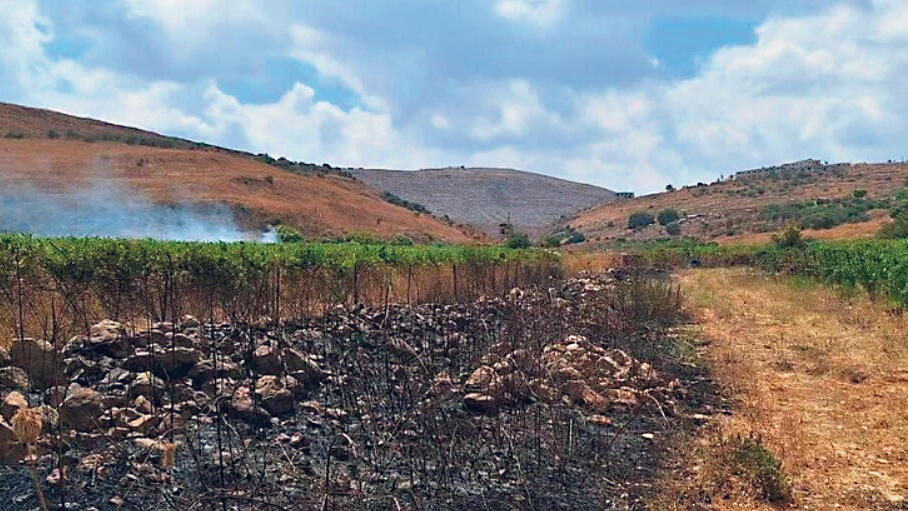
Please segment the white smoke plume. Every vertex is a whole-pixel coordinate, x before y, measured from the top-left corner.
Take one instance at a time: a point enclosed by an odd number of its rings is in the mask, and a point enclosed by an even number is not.
[[[162,240],[213,241],[270,240],[267,234],[244,231],[237,226],[230,208],[222,205],[168,204],[155,203],[136,191],[115,186],[106,180],[99,179],[74,189],[55,191],[42,190],[31,186],[6,186],[0,189],[0,232],[22,232],[45,236],[88,236],[130,238],[150,238]]]

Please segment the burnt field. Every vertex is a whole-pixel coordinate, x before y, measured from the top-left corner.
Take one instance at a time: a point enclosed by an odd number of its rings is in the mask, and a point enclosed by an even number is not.
[[[505,296],[449,305],[339,306],[314,319],[215,324],[189,316],[143,329],[107,320],[56,348],[41,340],[17,339],[0,356],[0,387],[4,393],[0,429],[2,509],[39,509],[36,479],[50,509],[638,509],[651,491],[669,438],[715,408],[708,380],[683,359],[678,327],[684,322],[679,293],[664,276],[614,272],[594,277],[555,281],[547,288],[515,289]],[[40,422],[41,432],[21,442],[24,419]]]

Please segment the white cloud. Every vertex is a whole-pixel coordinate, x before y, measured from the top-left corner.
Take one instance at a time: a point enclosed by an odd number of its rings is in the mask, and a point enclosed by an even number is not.
[[[567,0],[499,0],[495,3],[494,10],[499,16],[514,21],[526,22],[539,28],[547,28],[558,22],[563,16],[567,6]]]
[[[310,64],[323,77],[333,78],[358,95],[360,107],[343,108],[318,99],[312,84],[295,83],[271,103],[248,104],[223,90],[214,78],[191,82],[145,80],[102,64],[49,56],[45,49],[55,29],[39,10],[35,0],[0,0],[0,90],[7,99],[213,142],[305,160],[340,165],[414,168],[450,164],[517,167],[639,192],[659,190],[668,182],[679,184],[704,180],[745,167],[811,156],[832,160],[881,160],[905,157],[904,140],[908,127],[908,24],[908,2],[877,0],[864,7],[837,6],[807,16],[771,18],[757,27],[755,44],[721,48],[705,59],[694,76],[682,80],[635,83],[631,89],[587,84],[582,90],[546,85],[526,77],[496,82],[478,74],[460,82],[440,73],[438,94],[404,115],[374,92],[376,65],[370,74],[352,54],[356,48],[338,34],[316,29],[296,19],[281,30],[284,55]],[[260,2],[241,0],[238,14],[206,0],[190,5],[170,0],[121,0],[130,16],[152,19],[178,43],[185,33],[191,44],[215,44],[227,23],[244,23],[244,14],[255,21],[262,11]],[[497,15],[543,29],[566,17],[567,1],[499,0],[494,8]]]
[[[524,134],[532,128],[537,128],[541,125],[556,125],[561,122],[557,114],[546,109],[543,105],[537,93],[527,80],[515,79],[508,82],[504,89],[488,94],[485,99],[487,109],[493,113],[482,117],[475,122],[471,132],[473,137],[483,140],[487,140],[503,136],[519,136]]]

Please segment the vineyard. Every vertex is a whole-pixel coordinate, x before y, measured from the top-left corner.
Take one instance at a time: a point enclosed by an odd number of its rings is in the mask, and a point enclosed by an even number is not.
[[[100,319],[164,321],[188,314],[225,320],[253,322],[266,318],[273,320],[317,316],[336,304],[386,305],[390,303],[451,302],[498,294],[516,286],[542,283],[560,273],[558,257],[553,252],[528,249],[511,249],[499,246],[399,245],[376,243],[204,243],[96,238],[41,238],[19,235],[0,235],[0,298],[5,304],[0,322],[5,329],[14,324],[19,331],[3,331],[4,337],[27,334],[29,320],[44,333],[50,321],[60,329],[62,317],[71,320],[72,333],[84,333],[92,322]]]
[[[908,240],[862,240],[848,241],[810,242],[801,247],[789,248],[772,245],[729,245],[703,244],[692,241],[640,244],[628,248],[649,264],[675,266],[692,264],[706,267],[741,265],[751,265],[772,273],[783,273],[803,275],[848,288],[859,287],[874,295],[884,295],[900,306],[908,306]]]

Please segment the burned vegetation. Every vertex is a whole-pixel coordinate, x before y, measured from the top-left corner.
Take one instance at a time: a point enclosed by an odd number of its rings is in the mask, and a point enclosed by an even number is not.
[[[678,291],[664,277],[614,273],[514,289],[500,298],[481,298],[450,304],[393,305],[340,305],[308,318],[217,323],[188,316],[143,327],[107,320],[59,345],[27,338],[15,339],[0,361],[3,398],[0,444],[2,486],[7,505],[19,510],[42,507],[36,488],[42,488],[48,509],[619,509],[638,508],[657,469],[662,440],[689,414],[701,396],[692,391],[697,375],[677,359],[673,332],[681,317]],[[35,439],[23,443],[10,421],[21,410],[35,410],[43,431]]]

